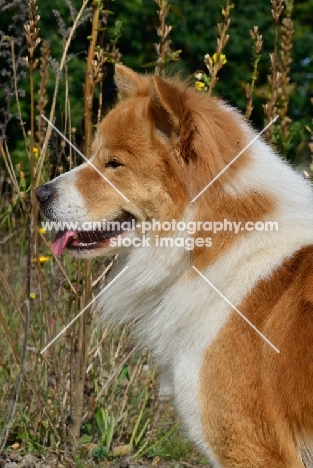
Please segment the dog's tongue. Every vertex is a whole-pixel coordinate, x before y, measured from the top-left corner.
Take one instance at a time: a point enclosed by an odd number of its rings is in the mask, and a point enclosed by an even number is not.
[[[54,255],[61,255],[64,251],[67,245],[70,238],[72,238],[75,233],[74,231],[59,231],[56,236],[55,240],[52,242],[51,246],[51,250]]]

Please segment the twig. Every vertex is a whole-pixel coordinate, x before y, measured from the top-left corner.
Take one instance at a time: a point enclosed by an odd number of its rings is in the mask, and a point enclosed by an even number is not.
[[[15,176],[14,172],[12,173],[9,163],[7,159],[7,156],[4,150],[3,145],[3,140],[4,139],[0,138],[0,152],[2,156],[7,170],[11,180],[17,193],[20,200],[24,209],[27,210],[24,198],[21,192]]]
[[[18,234],[24,230],[24,228],[19,228],[21,229],[17,229],[12,232],[0,241],[0,246],[5,244],[7,242],[14,236]]]
[[[139,343],[132,348],[132,349],[126,356],[123,360],[115,370],[110,376],[98,394],[96,398],[96,403],[101,398],[103,394],[110,384],[116,377],[121,371],[127,362],[139,347]],[[89,416],[89,412],[86,412],[83,417],[82,420],[83,421]]]
[[[114,258],[107,267],[92,284],[92,288],[94,289],[94,288],[101,280],[111,268],[117,259],[118,258],[118,254],[117,256],[116,254]]]

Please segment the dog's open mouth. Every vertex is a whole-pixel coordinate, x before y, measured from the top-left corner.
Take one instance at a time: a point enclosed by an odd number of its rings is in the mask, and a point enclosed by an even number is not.
[[[109,246],[110,239],[118,236],[129,230],[129,227],[134,219],[129,213],[122,219],[117,219],[106,224],[109,226],[102,230],[80,230],[76,231],[70,230],[59,230],[51,246],[51,250],[54,255],[61,255],[65,249],[74,250],[90,250],[97,249]]]

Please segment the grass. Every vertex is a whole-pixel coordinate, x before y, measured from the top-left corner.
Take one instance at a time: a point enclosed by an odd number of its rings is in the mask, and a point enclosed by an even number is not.
[[[118,464],[119,457],[132,456],[134,460],[145,459],[163,460],[169,463],[204,464],[203,460],[183,435],[170,404],[158,401],[158,373],[147,352],[140,352],[131,339],[127,328],[112,332],[103,325],[95,327],[90,309],[43,354],[39,351],[100,291],[116,258],[86,262],[71,259],[66,254],[59,259],[50,254],[50,235],[41,230],[34,195],[36,186],[78,163],[70,147],[66,146],[38,116],[42,112],[54,121],[61,87],[67,96],[62,112],[64,117],[62,131],[76,144],[71,112],[67,63],[69,49],[77,28],[89,14],[92,18],[85,76],[85,93],[82,97],[85,114],[84,129],[85,155],[89,155],[93,127],[100,120],[104,82],[108,70],[107,65],[120,57],[116,38],[106,39],[101,24],[109,19],[110,0],[105,5],[99,0],[93,1],[90,11],[86,0],[72,18],[71,31],[67,34],[63,31],[63,49],[58,63],[49,61],[49,44],[39,42],[40,34],[35,0],[30,0],[26,20],[28,84],[30,91],[30,114],[27,118],[31,131],[27,134],[21,109],[18,87],[19,60],[11,46],[16,108],[19,116],[21,137],[27,157],[25,165],[13,163],[7,139],[0,140],[0,151],[4,166],[0,174],[1,187],[3,194],[0,207],[1,248],[0,293],[0,404],[0,450],[10,450],[13,444],[21,452],[54,452],[61,460],[70,460],[78,466],[104,466]],[[287,117],[289,80],[292,40],[292,2],[288,2],[285,21],[281,23],[281,1],[272,1],[277,40],[274,46],[271,70],[269,70],[270,98],[264,107],[266,122],[278,111],[282,120],[266,136],[283,152],[292,135],[291,122]],[[205,57],[207,72],[195,72],[198,91],[211,93],[218,86],[219,72],[226,62],[229,23],[233,6],[227,1],[222,11],[222,22],[218,26],[217,48]],[[168,1],[156,0],[159,23],[157,31],[160,43],[156,50],[155,72],[163,74],[167,63],[179,58],[180,51],[171,51],[168,40]],[[257,27],[252,33],[252,57],[251,76],[247,76],[247,118],[252,114],[262,40]],[[48,63],[53,63],[56,72],[50,107],[47,113],[48,93]],[[282,28],[281,48],[284,52],[281,59],[277,43]],[[39,69],[41,78],[40,85],[33,77]]]

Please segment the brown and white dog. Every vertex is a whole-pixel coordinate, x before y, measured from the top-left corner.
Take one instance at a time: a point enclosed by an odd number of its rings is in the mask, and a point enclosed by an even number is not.
[[[161,370],[161,390],[172,395],[177,409],[190,437],[210,459],[214,467],[261,468],[301,468],[313,465],[310,453],[313,431],[313,299],[313,198],[310,184],[283,162],[260,137],[192,203],[193,198],[229,164],[256,135],[241,115],[221,101],[196,92],[178,81],[139,75],[124,66],[116,68],[116,82],[123,99],[104,119],[99,126],[94,140],[91,161],[98,171],[86,163],[36,189],[41,211],[48,219],[59,222],[110,221],[136,220],[136,231],[125,230],[92,232],[61,230],[52,246],[53,253],[61,254],[65,248],[87,259],[99,255],[110,255],[127,250],[111,239],[140,236],[142,223],[151,220],[197,222],[220,220],[239,222],[276,221],[279,227],[276,231],[225,230],[212,235],[212,246],[197,244],[190,250],[183,247],[157,247],[157,236],[178,238],[187,235],[175,230],[149,233],[150,247],[128,248],[127,269],[99,300],[106,305],[102,314],[116,324],[132,322],[142,345],[150,348]],[[277,353],[236,311],[240,312],[281,352]],[[192,237],[207,238],[208,232],[201,228]],[[101,178],[101,173],[112,183],[114,187]]]

